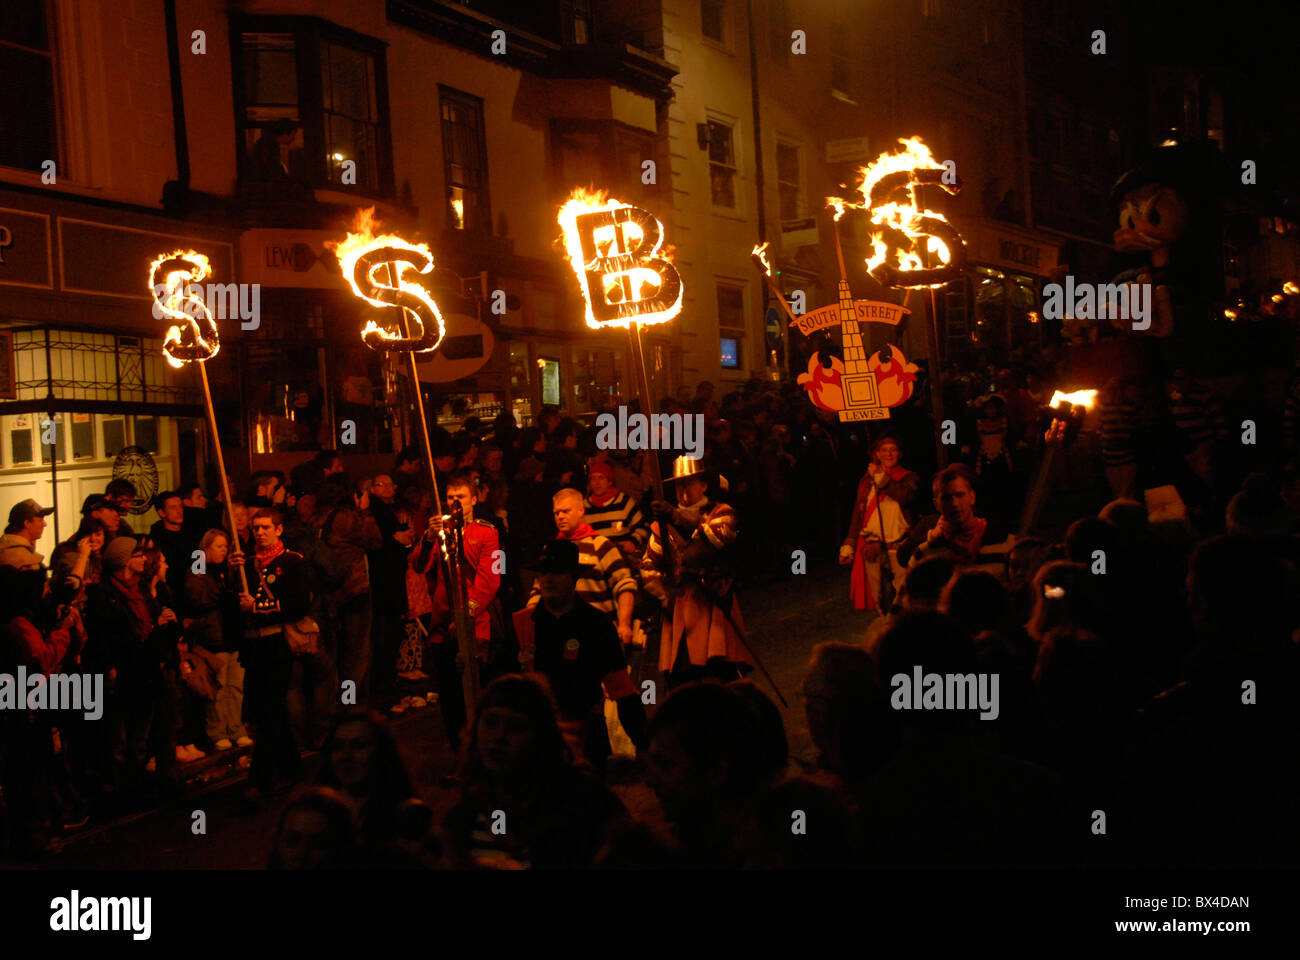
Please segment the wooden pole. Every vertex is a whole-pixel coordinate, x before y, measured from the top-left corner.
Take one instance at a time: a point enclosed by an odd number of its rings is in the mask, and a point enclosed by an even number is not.
[[[204,361],[197,361],[208,420],[211,431],[223,496],[231,532],[231,537],[235,547],[239,548],[239,537],[233,511],[233,506],[217,425],[214,408]],[[249,593],[245,565],[239,564],[238,570],[243,593]]]
[[[644,357],[641,325],[632,320],[627,328],[630,350],[632,354],[634,373],[637,378],[637,389],[641,398],[643,411],[649,423],[653,409]],[[651,440],[651,449],[646,451],[651,460],[653,482],[656,500],[664,500],[663,477],[656,444]]]
[[[930,316],[926,325],[926,333],[931,362],[930,379],[931,400],[934,417],[937,461],[941,470],[948,465],[948,447],[942,443],[942,426],[944,419],[944,412],[941,382],[941,363],[937,325],[937,299],[935,290],[932,286],[929,291]]]
[[[455,538],[447,555],[447,595],[453,611],[453,619],[458,625],[458,645],[464,664],[461,680],[467,713],[472,716],[478,697],[479,681],[472,619],[468,617],[461,585],[459,538]],[[442,507],[417,364],[414,350],[406,350],[410,380],[419,422],[419,433],[432,485],[432,510],[441,515]],[[390,261],[387,265],[389,276],[389,287],[399,288],[399,273]],[[402,337],[410,337],[406,309],[399,306]],[[419,531],[416,535],[423,539],[424,531]]]

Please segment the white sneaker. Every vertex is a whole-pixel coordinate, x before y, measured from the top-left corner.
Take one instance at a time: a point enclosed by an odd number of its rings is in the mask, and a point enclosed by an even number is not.
[[[230,739],[226,738],[222,738],[215,743],[215,749],[218,751],[224,751],[232,749],[234,745]]]

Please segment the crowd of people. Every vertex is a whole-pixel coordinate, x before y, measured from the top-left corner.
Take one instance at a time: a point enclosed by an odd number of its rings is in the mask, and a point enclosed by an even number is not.
[[[1258,473],[1225,490],[1211,399],[1184,378],[1170,429],[1195,432],[1181,444],[1149,431],[1138,445],[1123,383],[1104,392],[1093,488],[1078,482],[1063,535],[1016,536],[1031,476],[1043,457],[1042,390],[1033,377],[994,370],[986,383],[945,384],[959,439],[940,470],[933,423],[912,404],[871,433],[757,381],[717,399],[709,382],[662,399],[657,412],[704,418],[705,457],[598,448],[595,429],[549,409],[524,429],[509,414],[430,436],[431,466],[418,446],[399,451],[389,474],[350,476],[337,452],[322,451],[288,474],[258,472],[229,506],[194,483],[156,496],[150,533],[136,536],[122,520],[136,494],[119,480],[85,502],[76,532],[44,558],[38,550],[50,509],[29,500],[15,505],[0,545],[1,671],[104,674],[109,692],[101,720],[70,712],[0,711],[0,779],[10,851],[37,855],[59,832],[184,793],[185,766],[215,751],[250,750],[246,804],[257,810],[281,787],[299,787],[281,818],[270,866],[284,868],[392,865],[460,867],[716,867],[1295,864],[1300,845],[1292,809],[1298,790],[1295,489]],[[782,713],[756,683],[738,587],[788,579],[800,550],[823,576],[844,578],[845,604],[863,613],[855,636],[813,645],[799,693],[817,759],[791,758]],[[428,708],[431,688],[458,766],[442,779],[458,800],[440,819],[420,800],[392,733],[392,718]],[[998,676],[998,714],[897,709],[890,678],[914,672]],[[616,765],[651,787],[674,834],[671,843],[633,815],[609,785]],[[1139,499],[1158,478],[1192,507],[1158,512]],[[321,753],[314,784],[304,786],[303,750]],[[467,704],[461,678],[472,667],[482,692]]]

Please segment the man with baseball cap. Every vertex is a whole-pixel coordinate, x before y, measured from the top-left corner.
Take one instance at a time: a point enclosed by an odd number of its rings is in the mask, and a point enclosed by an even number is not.
[[[83,501],[81,512],[83,516],[93,516],[105,524],[105,544],[111,543],[116,536],[122,535],[131,536],[132,532],[122,524],[122,515],[129,509],[116,500],[104,494],[92,494]]]
[[[47,524],[45,517],[54,512],[54,508],[43,508],[33,499],[28,498],[16,504],[11,510],[4,536],[0,538],[0,565],[10,566],[19,569],[40,569],[44,557],[33,550],[43,533]]]
[[[522,646],[535,659],[535,670],[549,678],[563,723],[596,770],[602,769],[611,752],[604,710],[605,695],[616,702],[620,722],[638,748],[644,748],[646,720],[642,702],[629,674],[619,635],[610,618],[579,597],[576,588],[581,567],[579,545],[568,538],[547,542],[537,567],[541,602],[514,615]]]

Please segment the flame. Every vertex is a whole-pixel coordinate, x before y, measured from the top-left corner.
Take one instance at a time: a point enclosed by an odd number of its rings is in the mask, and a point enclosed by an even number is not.
[[[635,207],[609,196],[607,191],[577,187],[558,211],[557,220],[561,228],[568,260],[577,277],[586,307],[586,321],[589,328],[600,329],[610,326],[628,327],[634,321],[639,324],[649,325],[667,322],[679,314],[682,308],[684,291],[679,283],[676,301],[659,312],[642,313],[603,322],[597,320],[592,308],[593,292],[589,286],[589,270],[594,273],[599,264],[598,258],[588,265],[583,255],[581,235],[577,227],[577,218],[581,215]],[[664,276],[650,267],[633,267],[625,270],[603,274],[601,296],[614,299],[619,289],[635,291],[637,295],[628,299],[645,299],[656,294],[663,284]],[[614,250],[619,243],[618,229],[601,231],[595,239],[597,247]],[[660,240],[652,250],[637,252],[643,262],[652,258],[671,262],[662,249],[662,224],[657,221]],[[629,238],[639,241],[645,237],[635,223],[624,223],[622,227],[624,241]]]
[[[396,277],[394,283],[379,283],[374,276],[381,270],[391,273],[394,263],[377,264],[370,269],[367,279],[376,287],[395,287],[423,301],[441,329],[444,325],[437,305],[424,287],[405,278],[409,270],[421,274],[431,273],[434,259],[427,244],[413,244],[394,234],[374,234],[379,223],[374,217],[374,207],[358,210],[352,229],[342,242],[326,241],[324,246],[334,252],[344,276],[356,296],[377,307],[389,309],[393,304],[373,298],[361,289],[355,278],[356,261],[373,248],[389,246],[411,251],[427,259],[427,266],[417,271],[412,264],[396,261]],[[381,339],[392,341],[404,339],[400,332],[383,327],[373,319],[369,319],[362,330],[362,339],[366,340],[376,333]]]
[[[1062,403],[1082,406],[1087,409],[1092,409],[1098,391],[1094,389],[1088,390],[1080,390],[1069,393],[1064,393],[1058,390],[1053,393],[1049,406],[1055,408]]]
[[[1283,292],[1287,294],[1295,294],[1300,293],[1300,287],[1294,282],[1288,281],[1283,284]]]
[[[875,206],[870,206],[872,192],[885,177],[901,172],[917,170],[944,170],[945,166],[935,160],[930,150],[919,137],[899,138],[904,149],[893,153],[885,153],[859,171],[862,179],[857,188],[862,198],[861,203],[836,197],[827,197],[827,205],[835,210],[834,218],[837,222],[848,209],[867,210],[872,226],[872,254],[866,261],[868,273],[883,264],[889,255],[890,247],[885,238],[887,230],[898,231],[914,242],[927,236],[926,249],[946,265],[952,261],[952,253],[944,242],[917,229],[916,223],[921,218],[929,218],[947,223],[947,219],[942,213],[918,207],[914,187],[909,190],[910,202],[902,203],[895,200]],[[906,272],[923,269],[925,265],[919,253],[898,247],[895,254],[895,263],[900,271]],[[945,284],[939,283],[925,286],[938,287]]]
[[[192,326],[194,332],[195,344],[204,348],[210,358],[218,352],[219,344],[215,335],[216,327],[202,297],[188,287],[192,283],[200,283],[212,274],[210,258],[194,250],[178,249],[155,258],[150,265],[147,273],[157,305],[164,316]],[[172,356],[171,348],[181,345],[182,331],[180,324],[174,324],[165,331],[163,353],[170,366],[179,369],[191,360]],[[191,264],[188,270],[174,269],[167,271],[161,282],[165,292],[160,298],[154,286],[158,282],[154,274],[162,264],[172,259],[181,259]],[[205,338],[194,319],[200,315],[211,328],[210,336]]]
[[[770,242],[764,241],[763,243],[755,246],[751,252],[751,257],[757,260],[766,276],[771,277],[771,267],[766,256],[766,251]]]

